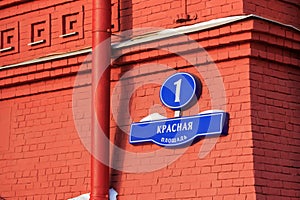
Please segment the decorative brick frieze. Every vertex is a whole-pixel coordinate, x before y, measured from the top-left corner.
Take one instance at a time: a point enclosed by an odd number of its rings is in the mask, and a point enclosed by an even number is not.
[[[89,31],[89,24],[86,24],[84,20],[85,14],[85,9],[81,2],[80,2],[70,9],[67,9],[65,4],[54,7],[39,10],[38,12],[29,12],[6,19],[0,19],[0,59],[1,67],[10,64],[45,56],[45,54],[51,54],[60,52],[64,52],[64,49],[69,48],[76,50],[91,42],[91,38],[84,39],[84,30]],[[13,61],[6,59],[6,55],[16,54],[14,53],[19,53]],[[86,13],[90,14],[90,9]]]
[[[83,19],[84,12],[84,8],[83,6],[79,6],[77,10],[72,10],[72,12],[68,11],[68,10],[64,13],[58,16],[59,18],[58,22],[60,25],[59,37],[61,38],[60,42],[69,42],[67,41],[82,39],[84,34],[83,35],[84,30],[83,27],[83,23],[84,17]]]
[[[27,29],[28,31],[29,36],[29,40],[27,44],[29,47],[29,49],[41,48],[42,47],[50,46],[51,41],[50,40],[51,36],[50,27],[50,14],[46,15],[44,15],[39,18],[38,19],[25,24],[24,25],[24,29]]]
[[[12,23],[5,24],[7,23],[3,23],[3,25],[0,25],[0,56],[8,55],[16,53],[20,52],[19,51],[19,23],[17,22],[12,22]]]

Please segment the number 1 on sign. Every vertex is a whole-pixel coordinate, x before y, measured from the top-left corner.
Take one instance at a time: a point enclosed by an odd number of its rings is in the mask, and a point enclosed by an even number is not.
[[[176,85],[175,97],[175,101],[173,102],[180,102],[180,95],[181,85],[182,79],[177,80],[179,81],[174,82],[175,87]]]

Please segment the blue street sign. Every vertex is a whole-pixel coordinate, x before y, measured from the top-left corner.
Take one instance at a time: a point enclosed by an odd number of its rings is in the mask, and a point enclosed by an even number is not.
[[[160,98],[163,104],[168,107],[174,110],[179,110],[183,108],[188,106],[190,102],[196,102],[197,98],[197,93],[199,88],[197,88],[197,82],[195,78],[190,74],[184,72],[180,72],[173,75],[168,78],[163,84],[160,91]]]
[[[193,141],[196,137],[201,136],[213,135],[222,134],[227,134],[228,118],[227,113],[223,112],[217,112],[215,113],[201,114],[194,116],[175,118],[153,121],[134,123],[131,125],[130,136],[130,143],[133,144],[144,142],[152,142],[157,144],[161,146],[176,146],[185,144]]]

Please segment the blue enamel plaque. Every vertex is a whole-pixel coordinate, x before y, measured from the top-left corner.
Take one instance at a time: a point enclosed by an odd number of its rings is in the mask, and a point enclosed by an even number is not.
[[[182,145],[186,143],[191,142],[197,137],[199,136],[214,135],[227,134],[228,118],[227,114],[224,112],[216,112],[218,113],[201,114],[194,116],[176,118],[161,120],[144,122],[134,123],[131,125],[130,136],[130,143],[133,144],[144,142],[152,142],[157,144],[161,146],[175,146]]]
[[[190,74],[182,72],[173,75],[168,78],[163,84],[160,91],[160,98],[163,104],[168,107],[174,110],[179,110],[182,108],[186,107],[192,100],[196,100],[197,98],[196,94],[197,90],[197,83],[195,78]]]
[[[198,97],[200,96],[201,88],[200,82],[191,74],[180,72],[169,77],[163,84],[160,91],[160,98],[162,103],[176,112],[180,111],[180,114],[173,118],[156,120],[143,122],[139,122],[131,124],[129,143],[136,144],[146,142],[152,142],[158,145],[167,147],[178,146],[190,143],[192,143],[194,139],[201,136],[214,135],[227,134],[228,126],[228,120],[229,118],[227,113],[221,110],[208,112],[192,116],[180,117],[182,111],[188,108],[192,103],[197,102]]]

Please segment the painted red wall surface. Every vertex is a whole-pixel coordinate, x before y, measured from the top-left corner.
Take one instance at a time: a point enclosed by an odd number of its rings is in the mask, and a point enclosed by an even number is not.
[[[253,17],[221,26],[186,34],[206,50],[222,77],[226,96],[226,110],[230,115],[229,130],[227,136],[217,138],[216,146],[203,158],[199,158],[199,152],[204,142],[210,139],[202,139],[189,147],[179,159],[161,169],[145,173],[130,173],[115,169],[111,169],[111,185],[119,193],[118,200],[187,199],[239,200],[264,199],[295,199],[299,198],[299,143],[300,121],[299,117],[300,75],[299,67],[300,33],[295,28]],[[0,196],[6,199],[66,199],[89,192],[90,170],[90,156],[87,145],[81,137],[89,132],[90,116],[81,113],[87,107],[83,104],[90,98],[90,85],[91,61],[87,58],[91,44],[91,1],[46,1],[8,1],[0,3],[0,31],[14,35],[11,44],[16,48],[12,51],[0,53],[0,138]],[[114,51],[122,55],[113,65],[111,74],[112,110],[117,114],[111,116],[111,139],[113,143],[131,152],[139,153],[160,150],[155,144],[133,145],[128,144],[128,134],[117,125],[118,119],[123,122],[122,127],[129,128],[130,122],[128,118],[123,119],[124,106],[128,107],[132,120],[137,122],[152,112],[159,112],[172,118],[172,111],[162,107],[159,98],[160,84],[144,84],[140,87],[134,87],[141,83],[161,82],[174,72],[172,70],[189,72],[198,76],[203,85],[202,95],[197,104],[199,108],[183,112],[186,116],[212,108],[210,84],[202,74],[209,74],[210,81],[216,79],[215,75],[209,73],[212,65],[196,57],[197,66],[185,61],[184,56],[193,56],[193,51],[182,52],[181,57],[158,48],[156,49],[128,47]],[[148,27],[173,28],[223,17],[247,14],[254,14],[298,27],[299,7],[292,1],[262,1],[258,4],[248,0],[216,1],[218,0],[204,1],[192,0],[187,2],[187,14],[183,6],[185,1],[123,0],[115,1],[113,7],[113,32],[117,34],[121,30]],[[42,46],[27,46],[32,39],[30,35],[31,27],[40,22],[46,27],[42,35],[46,41]],[[64,32],[63,18],[70,15],[76,17],[75,31],[79,34],[71,37],[60,37]],[[160,157],[154,157],[147,160],[149,166],[157,166],[175,152],[169,152]],[[190,46],[189,42],[181,43],[175,38],[169,41],[180,51]],[[48,60],[19,65],[10,65],[47,56]],[[176,23],[177,18],[184,18],[185,14],[198,17],[182,23]],[[112,162],[123,164],[123,155],[112,154]],[[170,70],[163,70],[157,64],[170,66]],[[77,52],[66,56],[50,57],[69,52]],[[81,94],[79,99],[74,100],[74,90]],[[167,45],[162,42],[153,41],[150,45]],[[135,169],[137,161],[126,167]],[[128,72],[132,72],[126,80],[121,79]],[[77,77],[82,81],[78,85],[74,84]],[[133,90],[133,94],[129,99],[127,93]],[[74,126],[79,122],[80,126]],[[78,74],[80,68],[82,73]]]

